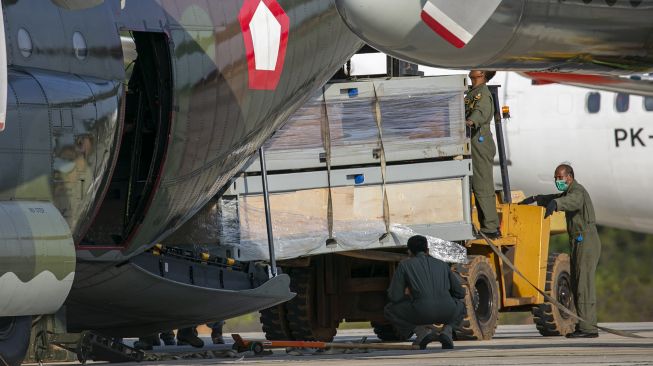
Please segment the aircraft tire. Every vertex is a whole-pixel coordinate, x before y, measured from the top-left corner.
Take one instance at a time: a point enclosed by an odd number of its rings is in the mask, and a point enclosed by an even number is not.
[[[575,307],[571,285],[570,264],[570,259],[568,255],[564,253],[552,253],[548,258],[546,279],[545,292],[570,310],[575,311]],[[533,320],[540,334],[544,336],[562,336],[574,332],[576,324],[576,320],[567,314],[559,310],[552,303],[546,302],[543,304],[532,307]]]
[[[392,324],[375,322],[373,321],[371,324],[373,328],[374,332],[379,339],[383,341],[406,341],[412,337],[413,333],[414,332],[410,332],[410,334],[404,335],[400,334],[397,330]]]
[[[291,278],[291,291],[295,292],[297,295],[286,303],[286,316],[291,333],[294,340],[321,341],[328,342],[332,341],[336,334],[339,323],[333,324],[327,327],[322,327],[316,324],[316,315],[315,308],[320,305],[315,303],[314,277],[312,268],[293,268],[289,274]]]
[[[487,257],[479,255],[473,255],[468,257],[469,261],[467,264],[456,264],[455,269],[461,276],[463,280],[462,283],[466,293],[465,299],[466,315],[460,327],[454,331],[457,340],[487,340],[492,339],[496,329],[498,321],[499,293],[499,288],[495,273]]]
[[[18,316],[16,317],[0,317],[0,365],[17,366],[21,364],[26,355],[29,345],[32,321],[32,316]]]
[[[267,340],[294,340],[290,331],[286,317],[286,313],[285,304],[280,304],[260,311],[260,321]]]

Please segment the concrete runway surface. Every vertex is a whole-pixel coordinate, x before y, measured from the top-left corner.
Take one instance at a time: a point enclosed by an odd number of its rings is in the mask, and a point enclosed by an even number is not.
[[[426,351],[384,351],[374,350],[367,352],[357,350],[350,353],[313,353],[309,351],[302,351],[300,355],[287,354],[285,349],[276,349],[271,355],[255,356],[250,352],[224,357],[225,351],[231,349],[230,345],[217,346],[207,345],[202,350],[176,346],[156,347],[152,352],[163,355],[163,360],[120,364],[125,366],[146,365],[163,365],[167,366],[184,365],[318,365],[322,366],[335,365],[360,366],[365,365],[383,366],[388,365],[653,365],[653,322],[645,323],[607,323],[602,325],[611,328],[630,331],[649,338],[645,339],[626,338],[602,332],[599,338],[593,339],[570,340],[563,337],[541,337],[533,325],[509,325],[499,326],[494,339],[487,341],[456,341],[454,350],[442,350],[439,343],[432,343]],[[363,336],[367,336],[367,342],[378,342],[371,329],[339,331],[335,342],[358,342]],[[244,339],[263,339],[263,333],[241,333]],[[204,337],[206,344],[210,343],[210,338]],[[134,340],[126,340],[127,345]]]

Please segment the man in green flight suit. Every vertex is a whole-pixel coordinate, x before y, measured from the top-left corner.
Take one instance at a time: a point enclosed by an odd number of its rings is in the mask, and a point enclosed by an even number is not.
[[[419,344],[420,349],[425,349],[428,343],[437,340],[441,342],[443,349],[453,349],[452,327],[457,328],[463,320],[465,313],[464,299],[465,292],[458,277],[445,262],[428,255],[428,241],[424,236],[414,235],[407,242],[410,258],[399,263],[387,291],[390,302],[385,306],[384,315],[394,326],[401,336],[409,336],[414,332],[418,334],[415,344]],[[441,333],[433,331],[428,332],[428,325],[437,324],[445,324]]]
[[[471,88],[467,93],[465,99],[465,110],[466,124],[471,130],[471,143],[473,172],[472,181],[472,189],[474,194],[480,225],[480,230],[489,238],[494,239],[501,236],[499,229],[499,220],[496,209],[493,175],[493,163],[496,150],[490,127],[494,114],[494,104],[491,93],[486,84],[495,75],[494,71],[471,70],[468,75],[471,80]]]
[[[589,195],[585,188],[575,180],[573,168],[567,164],[561,164],[555,169],[554,178],[557,189],[563,193],[557,194],[532,196],[519,203],[526,204],[536,203],[540,206],[546,207],[545,218],[555,211],[564,211],[571,250],[571,264],[572,288],[578,316],[586,320],[577,324],[575,332],[566,335],[567,338],[593,338],[598,337],[598,330],[593,324],[597,324],[595,274],[601,251],[601,244],[595,222],[595,215],[593,205]]]

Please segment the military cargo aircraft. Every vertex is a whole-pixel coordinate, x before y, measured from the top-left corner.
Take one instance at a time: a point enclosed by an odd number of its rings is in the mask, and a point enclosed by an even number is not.
[[[2,2],[3,31],[0,54],[2,100],[6,100],[6,116],[1,114],[0,149],[0,355],[7,364],[19,363],[26,350],[32,315],[55,313],[63,304],[68,331],[92,329],[111,335],[135,335],[230,317],[267,307],[291,298],[286,274],[268,280],[268,269],[251,263],[228,264],[220,258],[199,263],[184,253],[169,253],[165,260],[149,249],[172,233],[210,201],[266,139],[285,121],[286,117],[331,76],[363,43],[345,27],[332,1],[267,0],[125,1],[6,0]]]

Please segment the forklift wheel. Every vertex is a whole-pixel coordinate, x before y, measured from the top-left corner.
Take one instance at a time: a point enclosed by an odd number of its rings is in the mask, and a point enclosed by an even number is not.
[[[576,311],[571,288],[570,259],[568,255],[563,253],[552,253],[549,257],[548,261],[546,279],[545,292],[571,311]],[[561,336],[571,333],[575,330],[576,320],[566,313],[559,310],[552,304],[547,302],[532,308],[533,320],[540,334],[544,336]]]
[[[318,301],[316,280],[317,280],[316,270],[314,266],[307,268],[293,268],[288,273],[291,278],[290,288],[292,292],[297,293],[295,297],[285,303],[287,324],[292,336],[290,339],[299,340],[313,340],[331,342],[336,334],[339,321],[334,321],[326,326],[319,325],[315,316],[320,305]]]
[[[498,321],[499,293],[499,288],[495,273],[488,258],[481,255],[471,255],[467,264],[457,264],[455,268],[462,278],[462,283],[466,291],[465,303],[466,311],[466,315],[460,327],[454,331],[458,340],[491,340],[495,332]]]

